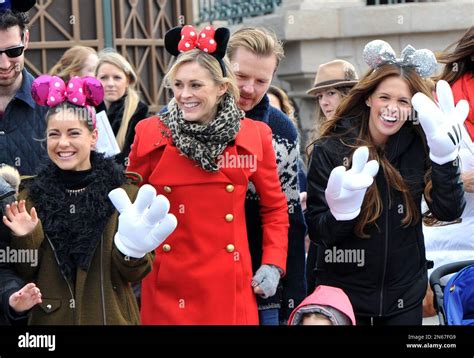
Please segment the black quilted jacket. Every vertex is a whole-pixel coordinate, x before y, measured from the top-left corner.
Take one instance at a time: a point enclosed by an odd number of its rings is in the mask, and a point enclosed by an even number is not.
[[[37,173],[38,167],[41,162],[46,156],[45,143],[43,144],[41,140],[45,138],[45,123],[44,119],[47,108],[36,105],[31,96],[31,86],[34,78],[25,68],[22,72],[23,78],[22,84],[15,96],[8,104],[2,119],[0,121],[0,165],[7,164],[13,166],[18,169],[21,175],[33,175]]]

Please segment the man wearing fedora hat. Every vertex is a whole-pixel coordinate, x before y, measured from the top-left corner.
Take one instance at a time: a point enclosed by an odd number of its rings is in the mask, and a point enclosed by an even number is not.
[[[282,279],[276,294],[271,297],[258,297],[260,324],[265,325],[273,325],[286,322],[291,312],[306,296],[305,273],[305,257],[304,240],[306,228],[299,198],[298,169],[299,148],[297,131],[293,123],[284,113],[270,105],[267,93],[278,65],[284,54],[283,47],[274,34],[265,29],[248,27],[238,30],[231,36],[227,52],[235,72],[240,93],[239,107],[245,111],[247,118],[265,122],[272,130],[273,144],[275,151],[280,182],[287,199],[290,226],[288,234],[288,254],[286,275]],[[261,223],[259,212],[260,208],[258,195],[252,183],[247,191],[246,210],[246,218],[249,243],[254,272],[260,267],[262,259],[262,228],[265,223]],[[260,278],[258,270],[255,277]],[[278,285],[278,281],[273,284]]]

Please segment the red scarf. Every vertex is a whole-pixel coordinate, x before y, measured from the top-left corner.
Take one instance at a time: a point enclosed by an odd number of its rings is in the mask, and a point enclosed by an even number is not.
[[[470,136],[472,141],[474,141],[474,74],[465,74],[455,82],[451,87],[453,92],[454,98],[456,105],[459,100],[464,99],[468,101],[470,110],[467,118],[465,121],[465,125]]]

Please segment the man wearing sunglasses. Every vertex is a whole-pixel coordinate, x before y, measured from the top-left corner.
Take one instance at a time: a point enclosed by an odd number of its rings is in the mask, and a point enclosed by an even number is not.
[[[28,48],[29,34],[27,27],[29,20],[27,13],[21,12],[14,8],[15,3],[26,3],[11,0],[11,9],[0,9],[0,166],[7,164],[13,166],[23,175],[32,175],[36,174],[38,166],[44,157],[46,153],[38,139],[44,138],[45,128],[44,117],[46,109],[36,105],[31,96],[31,86],[34,78],[24,67],[24,51]],[[28,9],[35,5],[35,1],[26,1],[30,5]]]
[[[0,0],[0,165],[4,168],[0,168],[0,215],[3,215],[3,209],[4,205],[14,200],[14,193],[18,190],[19,180],[19,175],[14,169],[2,166],[6,164],[15,167],[22,175],[36,174],[36,169],[45,151],[38,140],[45,137],[44,108],[37,106],[31,96],[31,86],[34,78],[24,67],[24,51],[28,45],[29,36],[27,28],[28,16],[24,13],[35,5],[36,0]],[[24,283],[17,275],[9,263],[0,261],[0,325],[12,324],[17,325],[26,324],[26,314],[17,314],[9,305],[11,296],[15,293],[21,292]],[[5,251],[10,246],[10,234],[4,224],[0,222],[0,250]]]

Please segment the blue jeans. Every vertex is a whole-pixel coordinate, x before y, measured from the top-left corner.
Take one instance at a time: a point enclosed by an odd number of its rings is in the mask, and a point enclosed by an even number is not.
[[[279,325],[279,312],[278,308],[270,308],[272,309],[260,310],[259,311],[259,315],[260,325]]]

